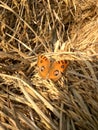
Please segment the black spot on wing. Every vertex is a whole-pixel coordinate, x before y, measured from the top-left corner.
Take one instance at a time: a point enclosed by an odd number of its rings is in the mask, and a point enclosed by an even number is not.
[[[41,73],[42,72],[46,69],[45,68],[43,65],[40,69]]]
[[[55,70],[54,72],[54,76],[58,76],[59,74],[59,70]]]
[[[67,64],[67,61],[65,60],[60,60],[62,61],[58,61],[58,64]]]
[[[68,63],[67,60],[65,60],[63,61],[67,64]]]
[[[43,60],[47,61],[47,58],[45,56],[41,55],[41,58],[40,63],[43,63]]]
[[[65,64],[69,63],[65,60],[62,60],[57,62],[58,64],[62,64],[61,67],[63,70],[65,68]]]

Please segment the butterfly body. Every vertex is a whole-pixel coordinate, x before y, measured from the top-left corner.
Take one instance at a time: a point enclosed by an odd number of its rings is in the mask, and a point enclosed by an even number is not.
[[[42,78],[46,79],[50,79],[54,81],[57,81],[60,77],[61,79],[61,77],[63,73],[66,69],[68,65],[68,62],[66,60],[54,61],[52,64],[50,61],[46,56],[42,55],[41,54],[38,58],[37,67],[38,65],[39,70],[39,74]]]

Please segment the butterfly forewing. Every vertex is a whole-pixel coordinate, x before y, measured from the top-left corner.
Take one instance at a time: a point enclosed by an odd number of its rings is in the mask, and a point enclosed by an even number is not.
[[[66,69],[68,65],[68,62],[66,60],[62,60],[60,61],[55,61],[50,68],[49,73],[49,78],[55,81],[57,81],[62,75],[62,74]]]
[[[49,70],[50,65],[50,61],[49,60],[46,56],[42,55],[40,55],[39,54],[38,59],[37,65],[39,69],[39,74],[42,78],[46,78],[47,75]]]

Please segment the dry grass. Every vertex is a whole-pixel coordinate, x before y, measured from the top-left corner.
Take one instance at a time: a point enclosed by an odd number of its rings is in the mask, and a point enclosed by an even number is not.
[[[76,0],[58,0],[54,1],[50,0],[43,1],[45,0],[27,0],[0,0],[0,130],[65,130],[98,130],[98,4],[97,0],[93,1],[91,0],[82,1]],[[64,59],[70,60],[70,64],[67,70],[66,75],[61,78],[57,83],[51,81],[43,80],[38,75],[36,66],[37,58],[39,53],[43,53],[49,57],[56,59],[62,57]]]

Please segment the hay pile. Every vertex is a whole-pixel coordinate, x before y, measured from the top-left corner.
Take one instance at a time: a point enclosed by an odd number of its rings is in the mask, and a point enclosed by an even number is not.
[[[81,1],[77,0],[55,0],[57,1],[48,0],[44,1],[44,0],[29,1],[25,0],[0,0],[0,130],[40,130],[44,129],[45,130],[98,130],[98,4],[97,0],[94,1],[92,0]],[[54,82],[50,80],[43,80],[38,74],[36,65],[37,61],[37,57],[40,53],[52,58],[56,59],[61,57],[70,61],[68,68],[65,74],[58,82]]]

